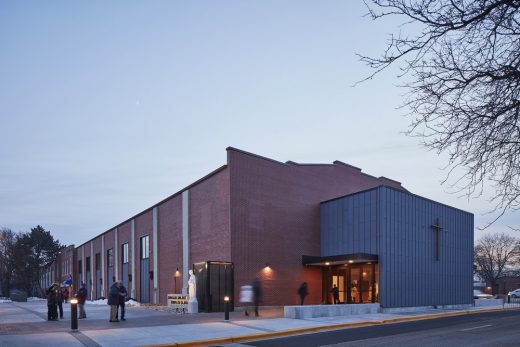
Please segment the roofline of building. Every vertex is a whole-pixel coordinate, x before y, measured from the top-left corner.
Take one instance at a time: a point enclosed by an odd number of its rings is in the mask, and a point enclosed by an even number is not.
[[[320,202],[320,205],[325,204],[330,202],[359,194],[363,194],[373,190],[376,190],[382,187],[390,189],[409,195],[425,200],[454,209],[471,215],[475,215],[472,213],[455,207],[433,200],[425,197],[412,193],[405,189],[400,189],[386,185],[382,184],[372,188],[349,194],[338,197]]]
[[[228,167],[228,165],[222,165],[222,166],[213,171],[194,182],[146,209],[136,214],[111,228],[79,245],[78,248],[83,246],[97,238],[110,232],[115,229],[147,212],[187,190],[198,184]],[[379,179],[376,177],[362,172],[362,169],[340,161],[336,160],[331,164],[302,164],[291,161],[285,163],[266,157],[230,146],[228,146],[225,151],[233,151],[275,163],[285,166],[300,165],[329,166],[343,166],[357,170],[362,174],[372,178]],[[385,179],[401,184],[400,182],[381,176]],[[407,192],[407,189],[402,188]]]
[[[381,177],[378,177],[378,179],[382,179],[397,183],[401,185],[402,183],[393,179],[383,176],[379,176]]]
[[[204,181],[220,172],[227,168],[227,165],[222,165],[222,166],[213,171],[185,187],[148,208],[142,211],[127,219],[113,227],[79,245],[77,248],[81,247],[92,241],[97,238],[108,233],[126,223],[142,215],[169,200],[181,194],[185,191]]]
[[[334,164],[346,166],[350,168],[356,169],[357,170],[361,172],[362,170],[361,168],[357,167],[341,161],[337,160],[336,160],[332,163]]]
[[[281,165],[288,166],[342,166],[353,169],[358,171],[362,174],[369,177],[377,179],[385,179],[396,183],[401,185],[402,183],[393,179],[383,176],[377,177],[361,171],[363,170],[358,167],[349,164],[338,160],[335,160],[332,164],[326,163],[300,163],[289,160],[284,163],[276,160],[253,153],[246,151],[229,146],[225,149],[234,151],[261,159],[276,163]]]
[[[239,149],[229,146],[226,149],[226,151],[233,151],[247,155],[255,157],[261,159],[276,163],[281,165],[288,166],[288,164],[282,162],[266,157],[256,154]]]

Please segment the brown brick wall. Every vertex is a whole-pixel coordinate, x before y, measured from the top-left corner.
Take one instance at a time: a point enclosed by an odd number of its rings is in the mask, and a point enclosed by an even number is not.
[[[228,149],[228,166],[230,171],[231,193],[231,252],[235,270],[235,297],[239,292],[240,285],[251,283],[254,277],[261,279],[263,291],[263,305],[273,305],[294,304],[298,302],[297,290],[302,281],[308,281],[309,293],[306,303],[318,304],[322,302],[321,291],[321,270],[302,266],[302,255],[320,255],[320,231],[319,202],[374,187],[383,183],[377,178],[361,173],[360,170],[343,164],[320,165],[307,165],[285,164],[232,149]],[[265,270],[266,262],[270,264],[271,270]],[[399,183],[395,182],[395,186],[400,187]]]
[[[231,257],[229,212],[229,170],[226,168],[193,187],[189,190],[190,212],[190,263],[196,263],[206,261],[230,261]]]
[[[167,294],[174,293],[174,275],[177,267],[182,274],[182,195],[178,195],[158,205],[158,215],[159,219],[158,224],[158,248],[159,270],[159,303],[166,306],[166,300]],[[181,293],[182,285],[182,275],[175,280],[176,282],[177,292]]]

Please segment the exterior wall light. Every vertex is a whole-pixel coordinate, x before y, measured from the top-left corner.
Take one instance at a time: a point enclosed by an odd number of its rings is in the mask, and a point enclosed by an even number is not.
[[[174,292],[177,293],[176,286],[176,282],[178,277],[180,277],[180,272],[178,268],[177,267],[174,275]]]
[[[352,264],[354,261],[353,260],[349,260],[348,263]]]
[[[330,265],[330,262],[325,262],[325,265],[328,266]]]

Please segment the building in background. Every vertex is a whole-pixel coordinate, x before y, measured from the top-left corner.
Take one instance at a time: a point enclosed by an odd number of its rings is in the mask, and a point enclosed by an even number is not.
[[[422,306],[472,303],[473,215],[409,193],[399,182],[383,177],[376,177],[363,173],[359,168],[337,161],[331,164],[301,164],[290,161],[284,163],[229,147],[227,151],[227,163],[189,186],[77,247],[73,279],[75,288],[82,282],[86,283],[90,299],[104,297],[114,280],[121,279],[132,297],[143,303],[166,304],[167,294],[187,291],[188,270],[193,269],[197,276],[197,297],[201,311],[219,311],[223,306],[223,296],[229,295],[233,304],[241,286],[259,278],[262,286],[262,306],[294,305],[298,303],[297,288],[306,281],[309,288],[308,304],[329,303],[333,284],[339,286],[341,303],[379,302],[383,306]]]

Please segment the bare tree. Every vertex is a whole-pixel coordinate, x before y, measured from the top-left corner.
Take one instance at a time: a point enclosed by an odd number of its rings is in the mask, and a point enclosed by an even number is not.
[[[492,200],[494,211],[500,212],[499,216],[488,224],[492,224],[506,212],[520,210],[520,0],[367,0],[370,17],[375,20],[388,16],[402,16],[405,22],[399,34],[391,36],[387,47],[380,58],[360,56],[374,71],[367,79],[371,78],[392,64],[399,64],[402,73],[398,77],[406,76],[403,86],[407,88],[409,93],[402,106],[408,109],[411,122],[408,134],[421,137],[425,146],[430,149],[449,154],[448,173],[444,184],[449,180],[452,187],[468,196],[482,196],[484,184],[489,181],[495,190]],[[407,34],[406,28],[410,28],[412,34]]]
[[[488,234],[479,239],[474,249],[474,259],[476,271],[480,278],[490,284],[495,292],[497,284],[497,280],[512,271],[518,267],[520,258],[520,240],[504,233],[499,234]]]

